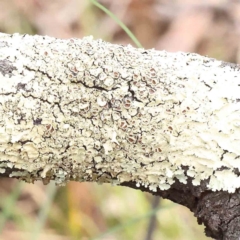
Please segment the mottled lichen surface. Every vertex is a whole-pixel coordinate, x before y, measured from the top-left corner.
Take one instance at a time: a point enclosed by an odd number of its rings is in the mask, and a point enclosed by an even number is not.
[[[14,35],[0,34],[0,172],[5,173],[5,167],[22,170],[12,172],[10,177],[19,177],[27,181],[39,179],[46,181],[53,178],[60,185],[69,180],[121,183],[128,181],[136,182],[137,186],[145,186],[152,191],[169,189],[176,179],[185,184],[190,177],[192,184],[198,186],[202,180],[208,180],[208,188],[213,191],[222,190],[233,192],[240,187],[239,171],[240,167],[240,76],[239,69],[215,60],[195,54],[177,53],[168,53],[164,51],[137,49],[130,46],[115,45],[91,38],[62,40],[43,36]]]

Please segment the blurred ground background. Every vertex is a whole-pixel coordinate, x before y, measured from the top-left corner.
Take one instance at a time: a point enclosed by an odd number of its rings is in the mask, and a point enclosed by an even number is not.
[[[95,184],[70,182],[66,187],[55,187],[53,183],[46,187],[42,183],[30,184],[20,183],[14,180],[0,179],[0,240],[9,240],[41,239],[52,240],[98,239],[115,240],[174,240],[201,240],[208,239],[204,235],[202,226],[198,226],[196,220],[188,209],[165,200],[161,200],[156,209],[151,209],[154,199],[151,195],[127,188],[110,186],[106,184],[101,186]],[[240,43],[240,1],[235,0],[208,0],[204,1],[182,0],[100,0],[98,1],[110,10],[127,25],[145,48],[155,48],[160,50],[194,52],[211,57],[236,63],[240,61],[239,47]],[[0,0],[0,32],[11,33],[17,32],[22,33],[46,35],[62,38],[81,37],[89,35],[119,44],[134,44],[124,31],[107,15],[88,0]],[[147,232],[151,231],[151,221],[156,215],[156,224],[151,238],[147,237]]]

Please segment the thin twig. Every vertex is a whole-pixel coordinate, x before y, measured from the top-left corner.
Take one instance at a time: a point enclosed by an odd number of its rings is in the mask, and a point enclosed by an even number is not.
[[[156,225],[156,215],[157,211],[155,211],[154,215],[153,213],[150,219],[146,235],[145,240],[152,240],[153,235]],[[152,201],[152,209],[153,211],[158,209],[159,208],[160,200],[160,196],[155,196]]]

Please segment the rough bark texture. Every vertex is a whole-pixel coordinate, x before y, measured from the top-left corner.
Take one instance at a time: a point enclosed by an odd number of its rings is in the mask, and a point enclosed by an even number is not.
[[[169,53],[161,51],[138,49],[128,46],[113,45],[100,40],[95,41],[90,38],[63,40],[39,36],[0,34],[0,170],[1,176],[13,177],[30,182],[41,179],[45,184],[52,180],[61,185],[70,180],[81,181],[107,182],[143,190],[163,197],[188,207],[195,215],[200,223],[204,223],[207,235],[217,239],[240,239],[240,181],[239,177],[240,159],[240,70],[238,65],[230,64],[189,53]]]

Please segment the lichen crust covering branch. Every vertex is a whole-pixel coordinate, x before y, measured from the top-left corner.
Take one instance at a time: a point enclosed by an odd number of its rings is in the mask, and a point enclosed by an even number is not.
[[[0,34],[0,172],[4,173],[7,168],[14,169],[8,177],[17,177],[29,182],[41,179],[45,182],[53,179],[60,185],[70,180],[82,181],[109,182],[115,184],[132,181],[153,191],[170,189],[176,179],[185,185],[190,178],[193,186],[199,186],[202,180],[208,181],[207,188],[213,191],[220,190],[233,192],[240,187],[239,171],[240,165],[240,83],[239,68],[235,68],[222,62],[195,54],[187,53],[168,53],[164,51],[137,49],[131,46],[114,45],[100,40],[94,40],[90,37],[64,40],[44,36],[14,35]]]

